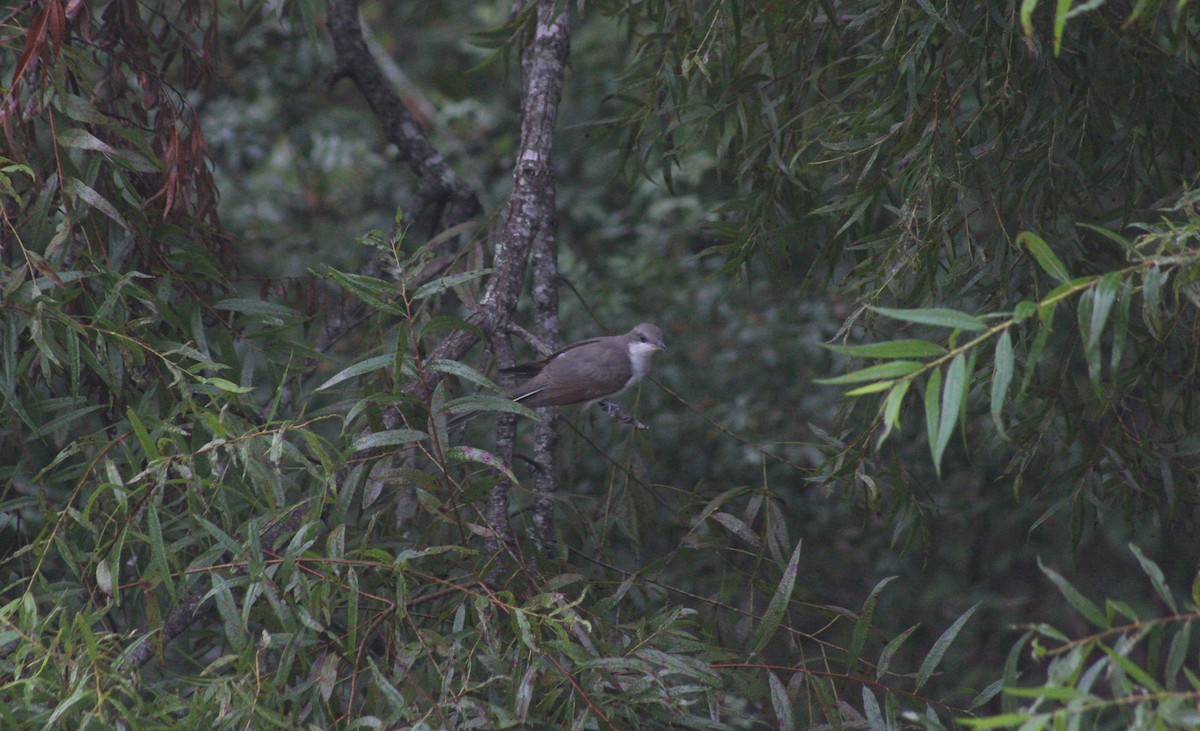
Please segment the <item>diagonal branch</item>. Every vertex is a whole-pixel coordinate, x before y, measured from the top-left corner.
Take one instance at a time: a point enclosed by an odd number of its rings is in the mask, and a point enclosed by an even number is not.
[[[438,228],[443,230],[467,221],[482,211],[476,192],[458,176],[441,153],[437,151],[421,126],[385,77],[364,39],[357,0],[327,0],[327,21],[336,56],[336,65],[330,76],[331,83],[345,76],[354,81],[380,122],[388,140],[397,146],[402,156],[431,189],[423,194],[435,208],[445,206],[445,215]]]

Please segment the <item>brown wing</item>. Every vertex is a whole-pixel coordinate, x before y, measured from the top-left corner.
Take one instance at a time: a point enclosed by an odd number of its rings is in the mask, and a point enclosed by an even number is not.
[[[593,348],[583,347],[596,343],[595,339],[574,344],[547,359],[539,373],[513,390],[513,396],[529,407],[566,405],[601,398],[620,390],[632,376],[629,358],[624,350],[617,348]]]
[[[519,378],[532,378],[542,371],[548,364],[560,356],[574,349],[596,342],[597,338],[591,338],[571,344],[541,359],[519,364],[506,368],[499,369],[503,373],[513,375]]]

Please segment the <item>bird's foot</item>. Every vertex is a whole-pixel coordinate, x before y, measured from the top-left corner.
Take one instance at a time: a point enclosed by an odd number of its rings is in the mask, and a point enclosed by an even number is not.
[[[643,430],[649,429],[649,427],[624,409],[618,404],[608,400],[601,400],[598,405],[612,421],[630,426],[636,429]]]

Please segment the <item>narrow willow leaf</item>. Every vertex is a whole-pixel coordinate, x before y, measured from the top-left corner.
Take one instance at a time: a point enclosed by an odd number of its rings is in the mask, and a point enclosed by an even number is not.
[[[1129,548],[1137,559],[1143,571],[1149,578],[1155,591],[1173,613],[1179,612],[1173,596],[1166,583],[1164,574],[1156,563],[1144,555],[1142,551],[1133,543],[1129,543]]]
[[[946,352],[943,346],[927,341],[916,339],[907,339],[885,342],[851,346],[829,345],[824,345],[825,348],[846,356],[864,358],[888,358],[892,359],[911,358],[938,357]]]
[[[912,383],[911,378],[899,382],[894,385],[886,398],[883,411],[883,418],[884,428],[879,440],[879,445],[884,442],[892,429],[900,427],[899,414],[902,403]]]
[[[1125,279],[1118,300],[1113,325],[1113,334],[1110,357],[1110,372],[1116,372],[1120,365],[1127,339],[1132,296],[1132,279]]]
[[[98,210],[128,232],[133,230],[113,205],[96,191],[78,179],[68,177],[63,179],[63,191],[70,197]]]
[[[393,359],[393,354],[386,354],[361,361],[344,369],[319,386],[314,390],[321,391],[353,377],[391,366]]]
[[[1162,292],[1162,286],[1166,279],[1166,275],[1156,263],[1143,272],[1143,282],[1142,286],[1143,298],[1143,319],[1147,327],[1153,332],[1157,333],[1160,329],[1161,322]]]
[[[1172,639],[1164,671],[1164,677],[1167,688],[1173,690],[1176,686],[1176,678],[1187,657],[1190,645],[1190,638],[1193,622],[1185,622],[1180,625],[1178,630]]]
[[[881,654],[876,666],[876,680],[880,680],[887,673],[891,661],[899,649],[912,634],[918,629],[919,625],[913,625],[899,635],[888,642]]]
[[[484,395],[466,396],[446,401],[443,412],[448,415],[482,412],[494,412],[513,413],[536,421],[541,418],[536,412],[513,401],[506,396]]]
[[[940,473],[940,462],[957,423],[961,405],[965,402],[963,398],[966,382],[966,358],[960,353],[952,361],[947,370],[941,404],[936,441],[933,447],[933,460]]]
[[[500,473],[515,485],[518,481],[511,469],[503,459],[492,453],[482,449],[466,446],[456,446],[446,451],[447,458],[456,462],[472,462],[484,465]]]
[[[436,372],[453,375],[496,392],[503,392],[500,387],[471,367],[458,361],[443,359],[434,359],[425,364],[426,369]]]
[[[1026,647],[1034,637],[1034,632],[1026,631],[1009,649],[1003,668],[1003,672],[1000,679],[1004,687],[1009,688],[1016,687],[1021,676],[1018,669],[1024,656]],[[1017,705],[1012,699],[1006,696],[1001,696],[1001,711],[1012,711]]]
[[[1066,22],[1073,0],[1058,0],[1056,7],[1054,22],[1054,56],[1060,56],[1063,34],[1066,26]]]
[[[1080,298],[1077,310],[1077,323],[1084,346],[1083,353],[1088,372],[1089,378],[1098,396],[1100,389],[1101,361],[1098,345],[1089,348],[1089,343],[1093,341],[1091,328],[1093,320],[1092,315],[1095,303],[1096,289],[1091,289],[1084,292]]]
[[[927,383],[924,398],[925,413],[927,426],[928,441],[932,452],[934,451],[939,429],[940,399],[941,395],[942,377],[940,370],[936,370],[931,373]],[[940,467],[935,455],[934,461],[936,470],[940,477]]]
[[[970,728],[977,729],[1020,728],[1024,731],[1043,727],[1039,725],[1030,727],[1031,717],[1023,713],[1006,713],[997,715],[979,718],[966,717],[957,719],[958,722]],[[1048,720],[1050,714],[1041,714]]]
[[[970,331],[976,331],[986,329],[986,325],[981,319],[963,312],[946,308],[897,309],[877,307],[870,307],[871,310],[887,317],[913,323],[924,324]]]
[[[404,310],[393,301],[396,295],[396,287],[390,282],[386,282],[377,278],[364,275],[345,273],[329,267],[324,267],[320,273],[359,298],[365,303],[382,312],[399,316],[405,315]]]
[[[395,429],[369,433],[354,440],[354,451],[360,451],[373,448],[400,446],[427,439],[429,435],[420,431],[409,429]]]
[[[937,640],[925,658],[916,676],[914,691],[919,690],[923,687],[940,662],[946,651],[966,622],[978,608],[982,602],[975,604],[958,617],[955,621]]]
[[[1013,312],[1013,321],[1018,324],[1026,320],[1038,312],[1038,308],[1037,304],[1027,300],[1023,300],[1017,304]]]
[[[1068,283],[1071,278],[1066,267],[1041,237],[1031,232],[1026,231],[1019,234],[1016,241],[1018,245],[1025,245],[1038,263],[1048,274],[1061,283]]]
[[[1042,564],[1039,557],[1038,564],[1040,569],[1056,586],[1071,605],[1087,620],[1098,627],[1104,629],[1109,628],[1110,623],[1106,618],[1103,612],[1090,600],[1073,587],[1066,579],[1056,572]]]
[[[781,622],[790,601],[798,571],[798,564],[801,553],[802,541],[798,541],[777,587],[775,593],[755,630],[751,643],[751,654],[757,654],[769,643]]]
[[[415,301],[429,297],[468,281],[488,275],[493,271],[490,267],[451,275],[434,280],[423,285],[412,294],[411,299]]]
[[[1006,396],[1014,374],[1014,354],[1009,330],[1005,330],[999,335],[995,350],[990,400],[990,409],[992,417],[998,432],[1004,439],[1008,439],[1002,417],[1002,411]]]
[[[1114,304],[1115,304],[1121,281],[1120,273],[1116,272],[1110,272],[1101,279],[1095,290],[1095,295],[1091,312],[1091,319],[1088,334],[1088,340],[1084,346],[1088,349],[1098,349],[1100,339],[1107,324],[1108,318]]]
[[[1022,0],[1019,15],[1021,24],[1027,40],[1032,40],[1033,32],[1032,16],[1035,9],[1038,4],[1039,0]]]
[[[1128,253],[1140,259],[1141,254],[1131,242],[1118,234],[1108,229],[1085,223],[1076,223],[1076,226],[1092,231],[1102,236],[1115,243]]]
[[[818,677],[810,680],[808,687],[816,696],[818,703],[827,722],[820,728],[828,728],[832,731],[841,731],[844,727],[840,708],[836,699],[836,690],[833,686],[833,681],[829,678]]]
[[[239,298],[230,298],[214,303],[214,309],[227,310],[244,314],[261,316],[272,324],[282,324],[287,321],[298,321],[304,318],[296,309],[276,303],[257,299]]]
[[[1131,660],[1118,652],[1100,643],[1101,649],[1123,670],[1141,686],[1140,690],[1148,690],[1155,693],[1162,692],[1162,686],[1150,675],[1146,671]]]
[[[920,362],[903,360],[879,364],[850,373],[835,377],[822,379],[814,379],[814,382],[826,385],[839,385],[895,378],[909,375],[919,370],[925,365]]]
[[[1038,330],[1029,349],[1029,353],[1025,360],[1026,365],[1023,373],[1022,382],[1016,398],[1017,402],[1022,399],[1037,372],[1038,366],[1052,329],[1050,320],[1043,320],[1042,325]]]
[[[885,380],[859,387],[845,392],[844,396],[853,397],[875,393],[886,390],[892,387],[895,382],[894,380]]]
[[[739,518],[729,513],[719,511],[712,515],[713,520],[725,527],[729,531],[743,540],[748,544],[756,548],[760,548],[763,544],[762,539],[754,532],[752,528]]]
[[[870,689],[864,685],[862,689],[864,715],[867,721],[869,731],[887,731],[888,727],[883,715],[877,699]]]
[[[252,392],[253,388],[238,385],[226,379],[218,377],[200,377],[200,382],[214,387],[222,391],[238,394],[242,394]]]
[[[968,709],[976,709],[988,703],[1002,691],[1005,685],[1003,679],[997,679],[982,690],[969,702]]]
[[[153,461],[158,459],[160,455],[156,441],[150,438],[149,434],[137,413],[131,406],[126,411],[126,415],[128,419],[136,437],[146,456],[148,461]]]
[[[795,728],[795,723],[792,708],[792,703],[787,694],[786,689],[774,672],[768,672],[768,676],[772,703],[778,722],[778,728],[785,731],[789,731]]]
[[[881,592],[888,584],[895,580],[898,576],[889,576],[878,582],[867,597],[859,614],[859,618],[855,624],[847,654],[847,674],[853,674],[855,665],[859,659],[870,629],[876,603]]]

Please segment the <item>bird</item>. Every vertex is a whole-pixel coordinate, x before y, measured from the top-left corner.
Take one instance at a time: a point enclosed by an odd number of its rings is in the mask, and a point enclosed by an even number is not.
[[[529,408],[562,406],[584,402],[586,408],[609,397],[616,396],[635,384],[649,372],[653,353],[666,350],[661,328],[649,323],[641,323],[623,335],[591,338],[571,344],[541,360],[506,368],[502,372],[526,379],[508,393],[515,401]]]

